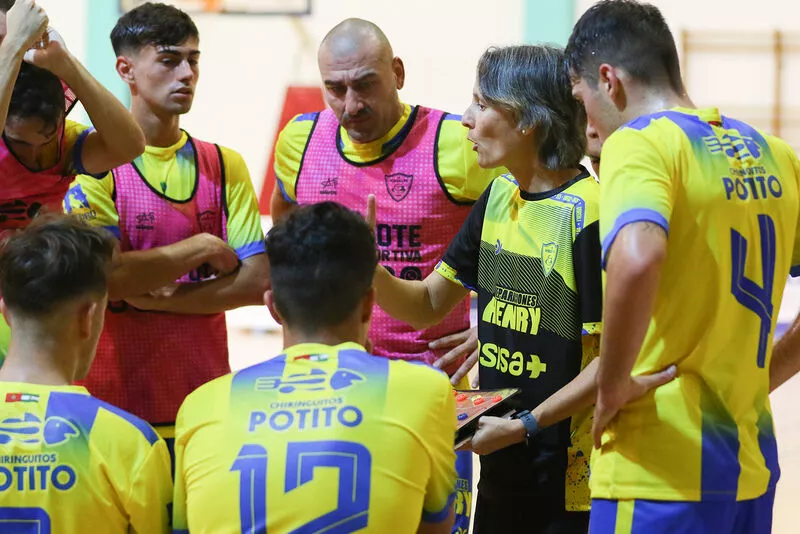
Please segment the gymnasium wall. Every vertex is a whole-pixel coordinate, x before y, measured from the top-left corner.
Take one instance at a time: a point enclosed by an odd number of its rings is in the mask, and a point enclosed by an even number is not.
[[[183,120],[183,126],[194,135],[227,145],[242,153],[259,192],[287,84],[317,84],[316,49],[320,40],[332,26],[351,15],[372,20],[383,28],[394,46],[395,53],[405,60],[408,81],[401,95],[404,100],[460,113],[470,101],[475,65],[482,51],[489,45],[521,42],[524,33],[523,0],[503,0],[494,6],[482,0],[405,0],[399,3],[382,0],[315,0],[313,4],[313,15],[294,21],[285,17],[198,14],[194,17],[201,34],[201,75],[193,111]],[[86,41],[89,0],[41,0],[55,26],[62,32],[71,50],[83,61],[87,58]],[[113,22],[100,20],[97,24],[108,25],[107,34]]]
[[[728,29],[732,31],[763,30],[789,26],[796,29],[800,27],[796,16],[800,13],[800,7],[784,0],[760,0],[756,2],[749,0],[648,0],[661,10],[674,32],[682,28],[701,29]],[[588,8],[598,0],[574,0],[576,19]]]
[[[800,150],[800,94],[795,89],[800,73],[800,5],[782,0],[764,0],[757,3],[747,0],[650,0],[663,11],[676,39],[684,68],[684,79],[693,101],[699,106],[715,105],[727,113],[784,138]],[[597,0],[576,0],[576,18]],[[776,41],[776,32],[780,41]]]

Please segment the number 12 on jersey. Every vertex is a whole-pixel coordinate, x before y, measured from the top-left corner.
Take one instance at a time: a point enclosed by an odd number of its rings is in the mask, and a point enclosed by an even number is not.
[[[328,534],[348,533],[367,527],[371,480],[371,456],[367,448],[358,443],[341,441],[289,442],[287,450],[284,490],[287,493],[313,480],[315,468],[333,468],[339,471],[339,482],[337,490],[337,507],[332,511],[310,520],[293,531],[292,534],[311,534],[321,532]],[[266,448],[257,444],[243,445],[230,470],[240,472],[240,508],[241,530],[243,534],[267,534],[267,486],[268,456]],[[331,489],[325,488],[320,491],[327,493]]]
[[[772,323],[773,311],[772,297],[775,271],[776,253],[776,234],[774,222],[770,216],[761,213],[758,218],[761,246],[760,254],[761,258],[762,282],[761,286],[744,275],[748,248],[748,240],[735,229],[731,229],[732,270],[731,291],[738,302],[756,314],[760,320],[760,331],[757,355],[757,364],[760,369],[765,367],[767,347]]]

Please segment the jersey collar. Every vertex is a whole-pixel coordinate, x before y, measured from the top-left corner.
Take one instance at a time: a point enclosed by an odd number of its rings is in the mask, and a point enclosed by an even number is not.
[[[324,354],[334,356],[340,351],[345,350],[354,350],[366,352],[365,348],[360,344],[353,342],[347,342],[334,346],[316,343],[301,343],[290,347],[284,350],[287,361],[293,361],[305,359],[312,359],[311,356]]]
[[[702,121],[711,124],[721,125],[722,121],[718,108],[714,107],[700,108],[695,108],[675,107],[670,110],[682,114],[691,115],[697,117]]]
[[[591,176],[588,170],[582,165],[578,165],[579,173],[573,178],[567,181],[558,187],[551,190],[535,193],[528,192],[521,189],[519,191],[521,198],[527,201],[535,201],[550,198],[564,191],[573,185]]]
[[[352,141],[344,128],[339,128],[340,133],[339,138],[341,145],[339,148],[345,158],[359,163],[371,161],[380,158],[386,154],[396,148],[395,140],[405,132],[405,128],[412,114],[412,107],[407,104],[403,104],[403,112],[399,120],[390,130],[387,134],[377,140],[366,143],[357,143]]]
[[[89,395],[88,391],[85,387],[72,385],[55,386],[51,385],[35,384],[24,382],[0,382],[0,391],[4,392],[6,402],[12,402],[8,400],[9,395],[14,395],[18,393],[23,395],[28,394],[38,395],[53,392],[59,392]]]
[[[186,131],[181,130],[181,135],[179,140],[173,145],[166,147],[145,146],[145,154],[151,157],[164,161],[172,159],[179,150],[185,146],[188,140],[188,135]],[[141,161],[141,155],[136,159]]]

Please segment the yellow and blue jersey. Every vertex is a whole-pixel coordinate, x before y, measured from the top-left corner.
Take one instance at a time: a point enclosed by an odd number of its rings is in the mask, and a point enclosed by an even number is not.
[[[591,485],[593,498],[689,501],[755,499],[775,484],[779,475],[775,438],[768,395],[771,346],[785,280],[792,266],[800,263],[800,244],[797,239],[800,166],[795,152],[781,140],[762,133],[744,123],[720,115],[715,108],[697,110],[678,108],[638,118],[611,135],[604,145],[601,166],[600,221],[604,263],[613,250],[614,238],[625,225],[643,220],[661,226],[668,235],[666,255],[647,332],[631,374],[650,374],[676,363],[678,378],[626,406],[605,431],[602,448],[593,452]]]
[[[147,423],[117,408],[90,396],[84,388],[72,386],[55,387],[23,383],[1,382],[0,387],[0,531],[15,533],[122,533],[169,533],[172,496],[172,485],[169,456],[165,444]]]
[[[454,398],[446,375],[428,367],[371,356],[355,343],[334,346],[307,344],[293,346],[276,358],[210,382],[189,395],[179,411],[176,432],[175,532],[322,532],[336,525],[341,532],[416,533],[421,518],[435,523],[446,518],[453,500],[456,481],[454,443],[456,423]]]
[[[483,169],[478,166],[472,142],[467,140],[467,129],[461,123],[461,115],[446,114],[441,124],[437,140],[435,165],[447,196],[457,202],[475,202],[494,178],[505,172],[505,168]],[[280,133],[276,147],[274,168],[278,185],[284,198],[290,202],[296,202],[296,185],[306,149],[314,127],[316,113],[296,115]],[[405,138],[412,116],[413,107],[404,103],[404,110],[400,119],[386,135],[370,143],[353,143],[344,128],[340,128],[339,151],[345,159],[355,165],[370,165],[378,162],[394,151]]]
[[[240,260],[264,252],[263,233],[256,195],[246,164],[240,154],[226,147],[220,147],[225,176],[224,201],[227,207],[227,241],[238,253]],[[133,164],[151,189],[177,203],[189,201],[195,193],[197,182],[197,162],[194,150],[186,132],[182,132],[180,140],[172,146],[166,147],[147,146],[144,153],[134,160]],[[115,203],[115,188],[113,175],[110,171],[100,179],[86,175],[79,175],[68,191],[64,200],[65,211],[80,216],[93,225],[105,228],[120,237],[119,216]]]

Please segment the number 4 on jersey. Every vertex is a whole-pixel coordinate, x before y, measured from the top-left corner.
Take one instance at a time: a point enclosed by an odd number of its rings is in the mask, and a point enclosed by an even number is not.
[[[759,285],[745,276],[745,268],[748,249],[747,239],[734,229],[731,229],[732,271],[731,292],[739,303],[756,314],[760,320],[760,331],[757,358],[757,366],[764,369],[773,313],[772,299],[775,267],[776,251],[775,247],[776,235],[774,222],[767,214],[758,215],[761,246],[762,286]]]

